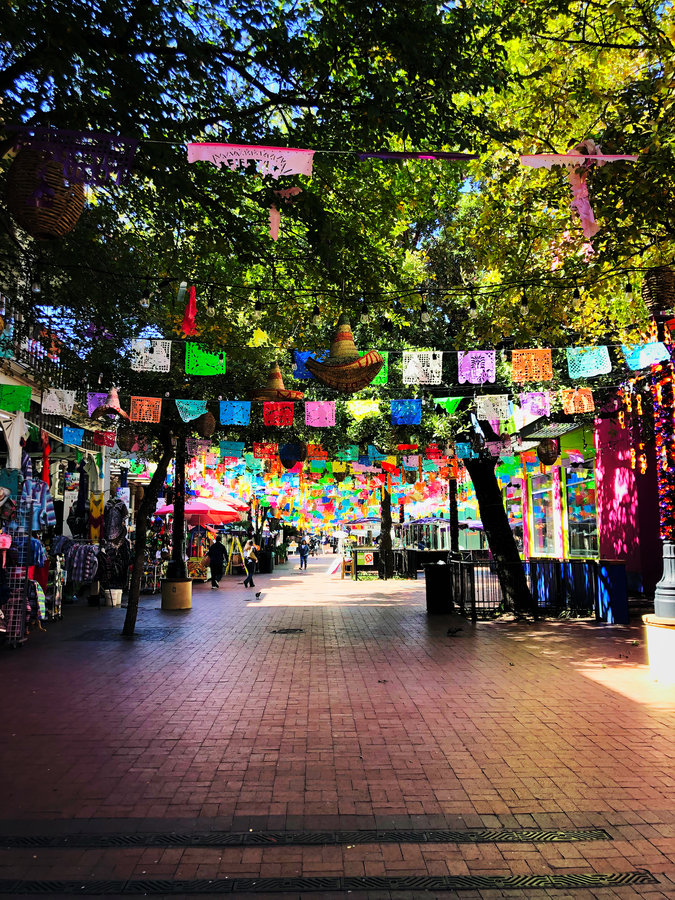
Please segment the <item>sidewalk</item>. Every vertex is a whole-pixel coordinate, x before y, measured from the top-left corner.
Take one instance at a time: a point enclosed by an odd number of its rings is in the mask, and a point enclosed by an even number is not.
[[[384,898],[439,897],[675,897],[675,692],[650,681],[641,626],[597,626],[588,622],[472,623],[454,616],[427,617],[423,581],[345,581],[324,574],[333,557],[309,559],[309,572],[298,572],[296,558],[247,590],[234,578],[223,579],[219,592],[195,585],[191,611],[161,612],[159,595],[143,597],[134,641],[119,638],[125,611],[116,608],[64,607],[64,618],[17,650],[2,649],[3,714],[0,894],[16,896],[31,890],[60,895],[128,896],[206,896],[208,891],[239,896]]]

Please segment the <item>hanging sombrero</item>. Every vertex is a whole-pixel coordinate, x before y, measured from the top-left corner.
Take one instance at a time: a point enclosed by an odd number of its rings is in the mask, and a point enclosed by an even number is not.
[[[285,389],[280,368],[278,363],[274,363],[271,368],[267,379],[267,383],[265,388],[252,391],[249,396],[251,400],[301,400],[304,396],[303,392]]]
[[[129,416],[125,411],[121,409],[118,394],[115,387],[111,387],[104,403],[93,411],[90,418],[95,419],[101,418],[105,415],[116,415],[129,421]]]
[[[330,387],[345,393],[353,393],[370,384],[377,375],[385,361],[378,351],[372,350],[361,356],[355,345],[350,325],[347,317],[344,313],[338,321],[336,333],[332,341],[328,358],[322,362],[310,357],[306,360],[305,366],[317,380]]]

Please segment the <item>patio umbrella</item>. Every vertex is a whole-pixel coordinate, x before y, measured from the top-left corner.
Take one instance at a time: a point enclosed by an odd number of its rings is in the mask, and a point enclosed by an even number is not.
[[[185,521],[200,524],[222,524],[234,522],[240,520],[242,511],[225,501],[208,498],[191,498],[185,505]],[[173,503],[161,507],[156,510],[155,514],[161,516],[174,513]]]

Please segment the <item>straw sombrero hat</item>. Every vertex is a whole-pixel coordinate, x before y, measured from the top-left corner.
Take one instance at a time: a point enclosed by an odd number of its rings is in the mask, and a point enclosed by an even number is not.
[[[316,379],[330,387],[346,393],[353,393],[368,385],[376,377],[384,362],[383,358],[377,351],[373,350],[361,355],[355,345],[350,325],[347,317],[344,313],[338,321],[336,333],[332,341],[328,358],[321,363],[310,356],[305,363],[306,367]]]
[[[120,403],[117,391],[115,387],[111,387],[105,402],[93,411],[90,418],[95,419],[101,418],[105,415],[116,415],[129,421],[129,416],[125,411],[121,409]]]
[[[304,396],[303,392],[299,391],[285,389],[280,368],[278,363],[274,363],[271,368],[267,378],[267,383],[265,388],[252,391],[249,396],[253,400],[301,400]]]

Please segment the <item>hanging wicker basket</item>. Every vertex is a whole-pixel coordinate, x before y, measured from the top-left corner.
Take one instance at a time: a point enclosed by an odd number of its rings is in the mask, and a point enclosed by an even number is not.
[[[19,151],[7,175],[7,201],[10,212],[19,225],[33,237],[43,240],[58,239],[71,231],[79,219],[84,207],[84,189],[81,183],[66,183],[62,164],[52,159],[49,153],[27,147]]]
[[[336,483],[343,483],[346,477],[346,472],[333,472],[333,477]]]
[[[201,438],[208,438],[212,436],[216,429],[216,420],[213,414],[207,411],[207,412],[201,415],[195,422],[195,427],[198,433]]]
[[[136,441],[136,434],[130,427],[122,425],[118,428],[116,436],[117,444],[119,449],[124,452],[130,452]]]
[[[404,474],[405,483],[410,484],[415,484],[417,480],[418,476],[418,471],[405,471]]]
[[[642,284],[642,298],[649,312],[654,315],[675,310],[675,273],[667,264],[649,269],[644,276]]]
[[[549,438],[541,440],[537,448],[537,456],[540,462],[545,465],[553,465],[559,457],[560,452],[560,448],[558,440]]]

